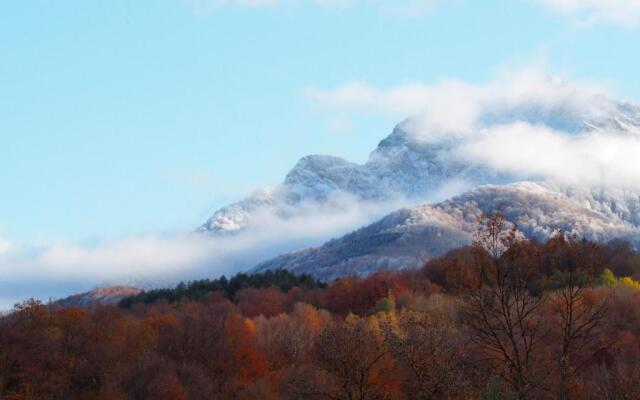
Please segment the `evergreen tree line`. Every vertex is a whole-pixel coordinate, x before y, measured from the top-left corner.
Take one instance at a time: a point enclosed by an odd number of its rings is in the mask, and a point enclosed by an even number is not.
[[[203,299],[207,294],[214,293],[222,294],[226,299],[233,300],[235,295],[239,290],[247,288],[259,288],[276,287],[287,293],[292,287],[298,287],[308,289],[323,288],[327,285],[307,274],[297,275],[283,269],[277,269],[253,274],[240,273],[228,279],[224,276],[213,280],[207,279],[190,281],[186,283],[180,282],[175,288],[161,288],[144,291],[137,295],[124,298],[118,303],[121,308],[130,308],[136,303],[150,304],[163,300],[173,303],[186,299],[197,301]]]

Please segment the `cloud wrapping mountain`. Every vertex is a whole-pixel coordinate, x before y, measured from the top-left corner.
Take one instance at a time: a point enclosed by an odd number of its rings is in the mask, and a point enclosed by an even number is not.
[[[89,245],[62,243],[45,246],[25,246],[7,245],[5,251],[0,253],[0,311],[9,308],[15,303],[32,296],[45,300],[64,297],[73,292],[83,292],[96,286],[127,285],[142,287],[174,286],[179,280],[214,278],[249,269],[260,262],[292,249],[312,246],[348,232],[373,220],[398,207],[402,203],[388,204],[342,199],[338,210],[332,202],[325,204],[313,203],[303,204],[286,217],[267,212],[252,214],[253,228],[245,230],[242,234],[211,237],[195,233],[122,238]]]
[[[254,214],[273,213],[284,218],[297,212],[299,204],[319,203],[328,204],[326,200],[340,198],[336,193],[347,193],[345,198],[381,202],[397,199],[407,202],[435,201],[481,184],[514,182],[522,180],[549,180],[564,184],[611,187],[640,190],[640,164],[635,162],[636,154],[640,154],[640,107],[613,101],[594,85],[569,84],[539,73],[519,72],[483,85],[470,85],[457,82],[447,82],[415,88],[404,86],[386,91],[349,86],[330,91],[314,91],[307,94],[321,104],[341,108],[370,108],[375,111],[388,109],[392,112],[420,112],[398,125],[389,137],[380,142],[365,164],[359,165],[334,157],[313,155],[303,158],[290,172],[282,184],[272,189],[257,192],[248,198],[216,212],[200,229],[208,233],[236,232],[251,226]]]
[[[296,209],[296,203],[312,200],[320,203],[332,193],[348,193],[361,200],[382,202],[400,197],[407,203],[431,203],[446,193],[445,198],[482,184],[493,184],[433,206],[423,206],[393,213],[372,225],[321,246],[286,254],[259,265],[258,269],[283,267],[329,280],[347,274],[367,274],[378,269],[414,267],[459,245],[468,244],[480,214],[501,210],[524,230],[526,235],[545,241],[559,229],[596,241],[624,238],[638,247],[640,234],[640,163],[635,162],[640,150],[640,107],[614,101],[594,86],[569,84],[540,75],[516,74],[509,79],[493,82],[485,86],[446,83],[416,88],[402,87],[384,92],[361,86],[350,86],[327,92],[313,91],[306,94],[326,106],[344,108],[350,107],[397,112],[407,104],[424,110],[399,124],[390,136],[383,140],[363,166],[332,157],[310,156],[302,159],[280,186],[269,192],[269,197],[254,196],[219,211],[200,229],[215,235],[229,231],[240,232],[252,223],[252,212],[270,210],[277,214],[283,209]]]

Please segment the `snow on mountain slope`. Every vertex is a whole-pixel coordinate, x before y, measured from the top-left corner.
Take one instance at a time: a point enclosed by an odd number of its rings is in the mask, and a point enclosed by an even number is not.
[[[116,305],[121,300],[126,297],[137,295],[141,292],[141,289],[125,286],[116,286],[112,287],[97,288],[88,292],[76,294],[54,302],[54,304],[63,307],[92,307],[100,305]]]
[[[640,196],[631,192],[567,188],[556,185],[531,182],[520,182],[507,185],[486,185],[437,204],[410,207],[399,210],[368,226],[318,247],[285,254],[258,265],[255,270],[286,268],[297,273],[309,273],[318,278],[329,281],[344,275],[368,275],[380,269],[398,269],[418,267],[431,258],[440,256],[452,249],[470,243],[477,228],[478,216],[484,213],[501,212],[527,236],[541,240],[549,239],[558,229],[590,240],[603,241],[619,238],[629,240],[635,247],[640,247]]]
[[[283,183],[273,188],[260,189],[245,199],[217,211],[199,230],[211,234],[238,232],[257,223],[259,216],[267,214],[286,219],[302,215],[316,204],[335,205],[337,210],[345,208],[344,199],[383,203],[392,199],[403,199],[406,204],[424,201],[452,191],[456,194],[481,184],[503,184],[529,179],[539,180],[539,171],[535,169],[530,174],[513,167],[513,162],[506,168],[497,168],[486,161],[487,155],[473,159],[461,150],[476,138],[489,133],[493,128],[514,129],[509,124],[524,123],[537,129],[543,127],[550,132],[558,132],[569,137],[579,137],[601,132],[611,135],[633,136],[640,141],[640,107],[612,101],[600,96],[589,97],[588,101],[569,91],[558,99],[551,101],[531,95],[520,95],[508,101],[497,99],[476,105],[473,123],[457,131],[434,127],[425,120],[430,114],[415,116],[399,124],[389,136],[380,142],[364,165],[349,162],[338,157],[314,155],[303,157],[287,175]],[[588,202],[594,195],[590,194],[583,200]],[[632,208],[627,213],[638,211]],[[484,151],[488,145],[482,143]]]

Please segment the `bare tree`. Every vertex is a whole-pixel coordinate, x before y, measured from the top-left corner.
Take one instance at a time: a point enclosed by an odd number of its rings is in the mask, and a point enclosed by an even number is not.
[[[381,334],[368,326],[364,320],[349,320],[341,321],[325,329],[319,336],[314,353],[314,366],[307,368],[301,368],[297,371],[292,371],[286,390],[291,398],[296,399],[361,400],[383,400],[395,398],[391,387],[393,383],[392,365],[389,363],[387,347]]]
[[[388,338],[392,354],[404,366],[408,373],[406,385],[409,399],[431,400],[442,399],[468,398],[465,360],[466,348],[463,335],[452,326],[443,321],[434,322],[429,316],[421,313],[412,313],[401,320],[401,331],[396,333],[390,332]]]
[[[609,365],[605,364],[600,365],[592,371],[592,375],[588,385],[589,393],[588,399],[593,400],[635,400],[640,398],[640,352],[636,347],[634,348],[614,351]]]
[[[579,369],[580,364],[574,361],[575,356],[596,338],[596,329],[606,313],[606,301],[590,301],[585,296],[585,291],[589,286],[599,263],[590,256],[594,253],[587,247],[591,244],[582,244],[571,238],[556,238],[565,246],[565,256],[560,258],[555,283],[557,287],[549,296],[549,302],[557,318],[560,347],[558,353],[558,363],[560,383],[557,397],[561,400],[571,400],[571,385]]]
[[[520,260],[513,253],[517,253],[518,239],[516,227],[508,223],[502,213],[482,217],[474,245],[476,252],[476,270],[479,275],[478,286],[468,292],[465,298],[467,315],[471,330],[472,338],[479,347],[483,361],[493,374],[498,375],[511,389],[517,399],[527,399],[538,385],[539,381],[540,364],[537,351],[540,347],[544,336],[541,310],[544,303],[544,297],[531,295],[528,285],[534,272],[534,268],[531,262]]]

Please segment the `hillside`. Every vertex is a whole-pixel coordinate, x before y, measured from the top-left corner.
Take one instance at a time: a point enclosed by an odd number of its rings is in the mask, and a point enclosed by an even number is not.
[[[425,261],[443,255],[450,250],[470,243],[477,228],[478,217],[483,214],[490,214],[500,210],[525,236],[545,241],[552,237],[558,230],[593,241],[605,242],[615,239],[623,239],[640,248],[640,196],[633,192],[577,189],[532,182],[521,182],[507,185],[485,185],[438,204],[407,207],[392,213],[377,222],[317,247],[284,254],[257,266],[256,271],[278,268],[285,268],[298,273],[307,273],[327,281],[346,275],[368,275],[380,269],[396,270],[421,266]]]

